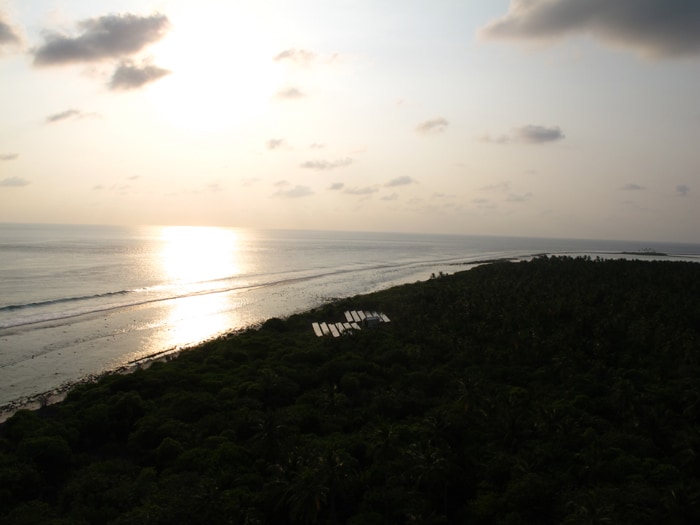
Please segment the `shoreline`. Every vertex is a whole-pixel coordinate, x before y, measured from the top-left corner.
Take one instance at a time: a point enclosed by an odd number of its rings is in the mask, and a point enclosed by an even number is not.
[[[128,362],[120,366],[97,373],[88,374],[75,381],[68,381],[54,388],[28,396],[19,397],[0,406],[0,424],[2,424],[20,410],[36,410],[62,402],[71,390],[80,385],[94,383],[106,376],[114,374],[128,374],[137,370],[150,367],[153,363],[171,360],[183,351],[194,350],[209,342],[234,336],[244,331],[259,328],[268,319],[263,319],[254,323],[206,338],[189,345],[164,349]],[[457,272],[470,270],[478,266],[499,263],[528,261],[541,256],[562,257],[572,256],[577,257],[584,256],[623,257],[633,255],[639,260],[647,260],[661,254],[647,253],[611,252],[586,253],[564,252],[560,253],[536,253],[515,257],[506,257],[482,259],[471,261],[455,262],[436,266],[451,267],[464,266],[465,270],[454,270]],[[350,297],[334,297],[307,309],[297,312],[291,312],[281,318],[301,313],[307,313],[323,305],[349,298]],[[676,256],[664,254],[666,259],[677,257],[685,258],[688,256]],[[433,277],[430,276],[413,282],[427,281]],[[385,289],[389,289],[399,285],[394,284]]]
[[[123,375],[149,368],[153,363],[170,361],[182,352],[193,350],[209,342],[219,339],[223,339],[233,336],[242,331],[249,329],[253,329],[261,323],[256,323],[248,327],[234,330],[208,338],[191,345],[167,349],[130,361],[124,365],[98,373],[89,374],[75,381],[69,381],[55,388],[29,396],[22,397],[0,406],[0,426],[16,413],[22,410],[37,410],[60,403],[65,400],[71,390],[82,385],[95,383],[104,377],[111,375]]]

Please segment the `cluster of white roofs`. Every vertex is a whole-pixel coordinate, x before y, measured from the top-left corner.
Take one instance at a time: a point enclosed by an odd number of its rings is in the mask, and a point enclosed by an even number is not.
[[[338,337],[343,334],[350,333],[355,330],[360,330],[364,327],[373,327],[377,326],[381,323],[387,323],[391,321],[386,314],[361,310],[357,311],[345,311],[346,322],[313,322],[312,327],[316,336],[321,337],[327,335],[331,335],[334,337]]]

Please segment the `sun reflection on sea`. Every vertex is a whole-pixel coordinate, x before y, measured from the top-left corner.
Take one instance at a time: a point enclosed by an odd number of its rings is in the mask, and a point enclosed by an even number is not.
[[[161,237],[164,242],[162,254],[162,263],[165,276],[168,281],[180,284],[203,283],[237,275],[240,271],[237,256],[239,249],[239,234],[234,230],[225,228],[207,227],[173,227],[163,227]]]
[[[161,259],[165,280],[174,284],[177,298],[167,302],[168,313],[164,323],[167,329],[160,334],[164,339],[158,342],[161,350],[190,345],[232,329],[238,300],[235,292],[227,291],[227,281],[234,279],[241,271],[238,256],[240,249],[240,233],[232,229],[211,227],[164,227],[161,234],[163,246]]]

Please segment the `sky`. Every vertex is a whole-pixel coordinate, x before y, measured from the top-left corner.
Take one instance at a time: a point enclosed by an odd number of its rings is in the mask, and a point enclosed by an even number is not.
[[[108,0],[0,0],[0,222],[184,225],[700,242],[700,3],[696,0],[265,0],[246,1]]]

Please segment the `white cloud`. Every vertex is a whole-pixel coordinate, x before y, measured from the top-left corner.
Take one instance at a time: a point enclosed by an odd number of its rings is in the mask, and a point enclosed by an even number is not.
[[[287,61],[299,65],[308,65],[314,61],[317,56],[314,52],[303,49],[290,48],[281,52],[273,58],[274,61],[279,62]]]

